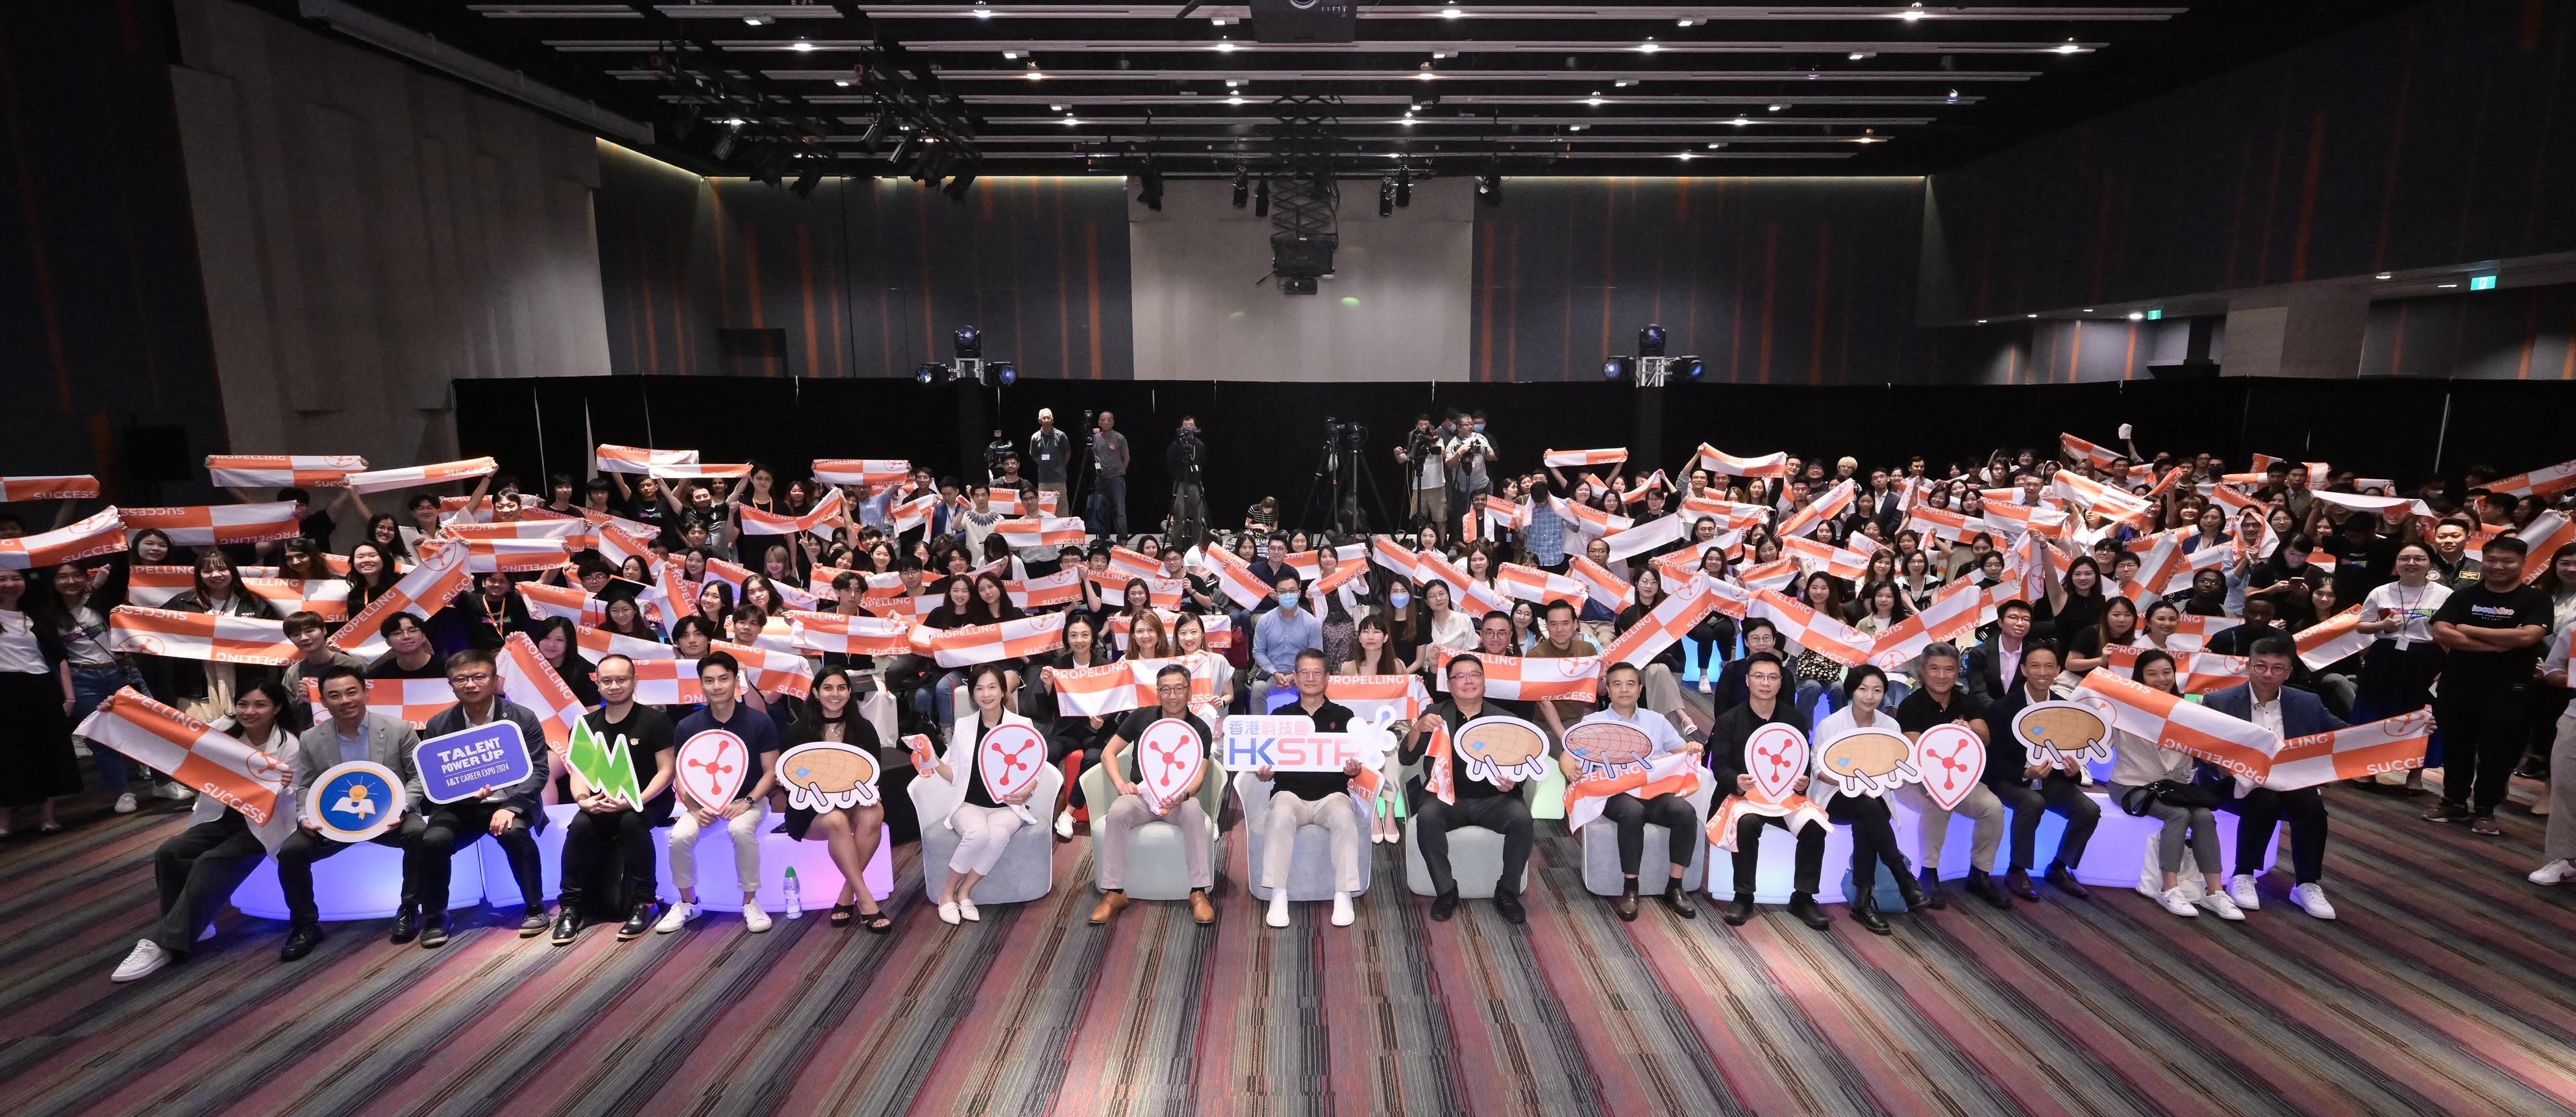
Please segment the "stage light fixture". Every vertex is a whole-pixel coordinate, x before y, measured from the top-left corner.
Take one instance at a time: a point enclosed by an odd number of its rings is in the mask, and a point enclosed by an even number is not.
[[[906,133],[888,156],[888,163],[899,167],[905,165],[918,146],[918,134]]]
[[[1665,329],[1658,324],[1650,324],[1638,330],[1638,355],[1646,357],[1661,357],[1665,355],[1667,337]]]
[[[1394,177],[1382,177],[1378,194],[1378,215],[1383,218],[1392,216],[1394,208],[1396,187]]]
[[[1620,380],[1630,377],[1634,364],[1633,359],[1625,356],[1613,356],[1605,359],[1602,366],[1602,372],[1606,380]]]
[[[952,339],[954,356],[961,359],[978,358],[982,356],[982,336],[978,328],[970,324],[958,327],[953,332]]]
[[[1242,209],[1246,207],[1249,190],[1248,171],[1239,166],[1232,181],[1231,192],[1231,203],[1234,209]]]
[[[1686,378],[1692,380],[1700,380],[1706,372],[1706,363],[1702,357],[1695,355],[1687,355],[1677,360]]]
[[[1254,194],[1254,217],[1265,218],[1269,215],[1270,203],[1270,187],[1268,178],[1264,177],[1256,186]]]
[[[727,126],[726,130],[715,142],[710,153],[713,158],[720,161],[729,159],[737,146],[741,124],[737,122]]]
[[[1488,173],[1477,176],[1475,189],[1478,201],[1489,206],[1499,206],[1502,201],[1502,176],[1498,173]]]
[[[940,370],[940,366],[925,362],[917,367],[915,375],[917,382],[923,385],[929,385],[933,383]]]
[[[1139,175],[1138,201],[1157,212],[1162,209],[1163,191],[1164,184],[1162,174],[1152,161],[1148,160]]]
[[[809,197],[819,185],[823,176],[823,170],[818,166],[811,166],[797,177],[789,188],[799,198]]]
[[[878,149],[886,135],[893,130],[894,118],[892,112],[881,112],[862,135],[860,143],[861,149],[872,154]]]
[[[996,361],[987,366],[999,384],[1003,386],[1009,386],[1015,383],[1017,377],[1015,363],[1008,361]]]

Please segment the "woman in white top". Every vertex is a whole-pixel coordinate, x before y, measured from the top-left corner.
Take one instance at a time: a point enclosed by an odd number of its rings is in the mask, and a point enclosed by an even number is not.
[[[1211,679],[1211,697],[1205,700],[1192,699],[1192,710],[1208,723],[1212,731],[1222,734],[1221,712],[1230,706],[1234,683],[1233,668],[1220,654],[1208,648],[1203,620],[1196,614],[1181,612],[1174,621],[1171,632],[1175,658],[1191,671],[1194,678],[1205,677]]]
[[[2217,824],[2211,807],[2167,804],[2148,788],[2161,781],[2189,785],[2196,763],[2191,755],[2123,731],[2114,731],[2115,757],[2108,789],[2111,803],[2132,815],[2149,815],[2164,823],[2157,843],[2162,887],[2149,895],[2174,916],[2195,917],[2202,908],[2224,920],[2237,921],[2246,917],[2225,891]],[[2174,658],[2160,649],[2141,652],[2133,673],[2135,681],[2162,693],[2179,694]],[[2179,878],[2186,843],[2205,882],[2204,894],[2196,900],[2187,898]]]
[[[81,780],[67,720],[74,706],[74,692],[62,637],[64,620],[50,585],[31,582],[28,570],[0,570],[0,728],[0,788],[0,838],[8,835],[15,807],[38,807],[40,834],[61,831],[54,812],[54,798],[80,792]]]
[[[1883,796],[1835,794],[1839,777],[1827,768],[1827,745],[1846,732],[1872,728],[1904,741],[1893,712],[1880,710],[1887,691],[1887,677],[1880,668],[1864,663],[1851,668],[1843,679],[1848,702],[1819,721],[1813,736],[1811,794],[1819,798],[1833,823],[1850,827],[1851,870],[1855,884],[1849,899],[1852,919],[1874,934],[1892,934],[1891,928],[1877,910],[1871,895],[1877,866],[1884,864],[1910,912],[1937,906],[1921,886],[1899,848],[1892,826],[1892,813]]]
[[[955,721],[946,751],[936,765],[937,778],[954,786],[961,798],[945,817],[960,837],[939,896],[938,912],[943,922],[978,921],[981,917],[970,896],[974,886],[997,865],[1013,834],[1028,821],[1024,811],[1032,789],[1026,787],[997,801],[986,787],[979,770],[983,734],[1006,723],[1034,727],[1030,720],[1004,707],[1009,687],[1000,664],[988,663],[971,668],[970,683],[974,710]],[[924,818],[923,826],[935,825],[938,820]]]
[[[2429,707],[2432,685],[2441,670],[2445,653],[2431,638],[2429,621],[2452,593],[2449,587],[2431,579],[2432,553],[2423,543],[2405,543],[2397,549],[2393,563],[2398,580],[2375,587],[2365,595],[2355,630],[2377,638],[2365,652],[2354,704],[2354,723],[2359,724]],[[2421,769],[2408,771],[2402,784],[2409,789],[2421,788]]]
[[[1428,611],[1430,643],[1458,651],[1473,651],[1478,645],[1474,621],[1454,608],[1449,587],[1446,582],[1435,579],[1422,585],[1420,592],[1423,604]],[[1424,662],[1428,664],[1433,661],[1427,656]]]

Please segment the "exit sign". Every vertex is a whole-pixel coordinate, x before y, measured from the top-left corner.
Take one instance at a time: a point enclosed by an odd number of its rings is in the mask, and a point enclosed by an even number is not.
[[[2475,291],[2481,291],[2495,289],[2499,278],[2494,275],[2472,276],[2468,289]]]
[[[2146,312],[2146,320],[2159,320],[2164,316],[2164,312],[2160,309],[2151,309]]]

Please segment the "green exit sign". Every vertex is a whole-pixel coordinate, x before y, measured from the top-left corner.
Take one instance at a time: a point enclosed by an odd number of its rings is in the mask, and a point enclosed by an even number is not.
[[[2159,320],[2164,316],[2164,312],[2160,309],[2149,309],[2146,313],[2146,320]]]
[[[2499,278],[2494,275],[2472,276],[2468,289],[2475,291],[2481,291],[2495,289]]]

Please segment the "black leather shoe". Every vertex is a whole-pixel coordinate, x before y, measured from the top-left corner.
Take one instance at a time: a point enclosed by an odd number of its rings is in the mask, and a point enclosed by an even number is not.
[[[1458,904],[1458,895],[1454,890],[1436,894],[1430,909],[1430,918],[1436,921],[1448,921],[1453,917]]]
[[[2074,878],[2070,870],[2062,863],[2052,863],[2045,873],[2045,879],[2054,887],[2070,896],[2083,899],[2089,895],[2087,888]]]
[[[1678,880],[1672,880],[1659,897],[1664,906],[1673,913],[1684,919],[1695,919],[1698,913],[1695,904],[1687,891]]]
[[[559,905],[557,915],[552,925],[551,944],[558,946],[570,945],[587,924],[577,904],[566,903]]]
[[[1638,916],[1639,896],[1632,879],[1623,892],[1613,900],[1614,911],[1622,921],[1633,922]]]
[[[1965,889],[1969,895],[1985,901],[1991,906],[2000,909],[2009,909],[2013,903],[2006,893],[1995,884],[1990,874],[1982,871],[1972,870]]]
[[[1830,926],[1830,918],[1818,905],[1810,893],[1796,892],[1787,908],[1791,914],[1813,929],[1824,930]]]
[[[1909,911],[1920,911],[1940,906],[1924,888],[1911,877],[1898,876],[1895,881],[1901,898]]]
[[[2013,896],[2022,900],[2035,902],[2040,899],[2025,869],[2017,867],[2009,870],[2005,878],[2005,888]]]
[[[1892,928],[1876,909],[1874,899],[1865,895],[1850,904],[1850,914],[1853,921],[1872,933],[1883,936],[1892,934]]]
[[[524,938],[534,937],[547,931],[549,924],[543,904],[531,904],[526,907],[519,929],[519,937]]]
[[[1506,891],[1498,891],[1493,900],[1498,913],[1508,924],[1519,925],[1526,922],[1526,910],[1518,894]]]
[[[1926,868],[1920,873],[1920,883],[1921,896],[1919,906],[1932,910],[1942,910],[1946,908],[1947,897],[1937,870]],[[1910,895],[1907,899],[1910,906],[1917,905],[1918,901]]]
[[[425,949],[435,949],[443,946],[448,941],[448,931],[444,916],[426,919],[419,933],[419,945]]]
[[[393,924],[389,940],[392,944],[399,945],[411,943],[420,934],[421,918],[419,912],[415,909],[406,908],[398,911]]]
[[[619,929],[617,936],[620,941],[632,940],[650,932],[656,916],[655,904],[648,900],[635,904],[629,916]]]
[[[1736,892],[1722,915],[1724,922],[1731,926],[1740,926],[1749,921],[1755,910],[1755,900],[1752,892]]]
[[[325,937],[318,925],[302,924],[292,928],[281,950],[280,961],[293,961],[308,955]]]

